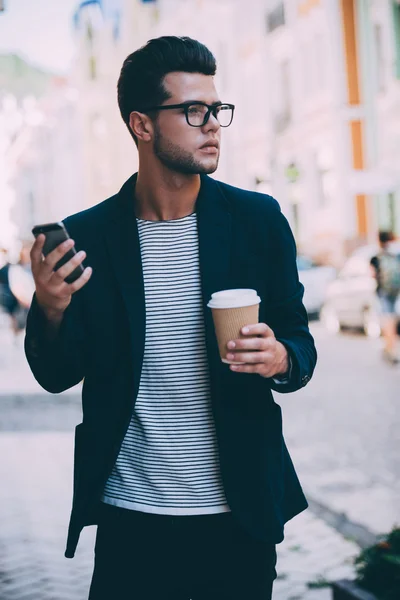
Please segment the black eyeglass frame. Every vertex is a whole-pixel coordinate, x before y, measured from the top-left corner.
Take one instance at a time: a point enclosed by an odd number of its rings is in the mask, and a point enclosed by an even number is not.
[[[189,126],[194,127],[202,127],[207,124],[211,114],[218,120],[217,111],[216,113],[218,107],[225,106],[232,110],[231,116],[231,120],[228,125],[222,125],[219,123],[221,127],[229,127],[233,120],[235,105],[232,104],[219,102],[211,105],[201,101],[194,102],[187,102],[178,104],[157,106],[144,109],[138,109],[138,112],[142,112],[144,113],[161,110],[165,110],[183,108],[185,113],[186,120]],[[192,125],[189,121],[189,113],[188,113],[190,106],[201,105],[207,107],[207,112],[205,113],[203,123],[199,125]]]

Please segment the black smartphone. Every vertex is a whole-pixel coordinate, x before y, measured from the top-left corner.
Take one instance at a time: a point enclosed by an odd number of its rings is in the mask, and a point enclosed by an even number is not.
[[[70,237],[62,221],[35,226],[32,230],[34,237],[37,238],[39,234],[44,234],[46,239],[42,251],[43,255],[46,256],[60,244],[70,238]],[[73,246],[57,263],[54,268],[54,272],[57,270],[72,258],[77,252]],[[66,283],[72,283],[81,276],[84,271],[84,267],[81,263],[72,273],[65,278]]]

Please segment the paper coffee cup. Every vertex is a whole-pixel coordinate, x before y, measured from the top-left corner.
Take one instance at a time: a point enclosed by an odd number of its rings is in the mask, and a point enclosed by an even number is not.
[[[227,345],[228,341],[247,337],[241,334],[241,329],[247,325],[259,322],[259,304],[261,300],[256,290],[248,289],[232,289],[213,293],[210,301],[207,306],[211,308],[221,361],[228,364],[245,364],[241,362],[227,360],[226,356],[228,352],[235,353],[235,350],[228,350]]]

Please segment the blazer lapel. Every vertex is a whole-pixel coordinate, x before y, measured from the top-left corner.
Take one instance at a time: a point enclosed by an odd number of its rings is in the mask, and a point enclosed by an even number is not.
[[[137,176],[133,175],[122,187],[116,199],[116,208],[107,229],[107,244],[115,274],[123,297],[129,319],[132,343],[134,382],[134,399],[138,392],[144,352],[146,312],[143,272],[138,231],[134,208],[134,190]],[[210,372],[215,374],[215,367],[220,364],[218,347],[215,336],[211,310],[206,306],[213,292],[230,288],[231,247],[231,216],[229,210],[229,204],[216,182],[208,176],[202,176],[200,192],[196,204],[196,210],[198,218],[199,249],[202,301],[205,322],[206,344]]]
[[[122,294],[129,320],[132,350],[134,386],[134,400],[138,392],[144,352],[145,338],[145,325],[146,319],[143,274],[138,231],[134,209],[134,189],[136,181],[136,174],[124,184],[116,198],[116,209],[107,229],[107,244],[115,274]]]
[[[197,201],[196,208],[198,219],[200,270],[201,276],[202,298],[205,321],[206,343],[210,371],[212,375],[216,373],[215,369],[221,366],[218,347],[215,335],[211,309],[207,305],[211,297],[211,293],[231,288],[231,260],[232,250],[230,205],[223,194],[217,182],[208,176],[202,176],[201,190]],[[214,383],[218,379],[214,377]]]

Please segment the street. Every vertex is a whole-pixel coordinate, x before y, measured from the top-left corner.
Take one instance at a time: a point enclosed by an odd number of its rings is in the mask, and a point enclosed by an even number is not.
[[[334,510],[346,513],[349,519],[365,526],[375,533],[385,532],[400,520],[400,419],[399,402],[400,368],[386,364],[381,359],[381,341],[368,339],[361,335],[349,333],[333,336],[326,333],[318,323],[312,327],[319,355],[319,360],[314,378],[307,387],[288,398],[283,398],[281,403],[284,414],[284,423],[286,440],[293,455],[301,481],[309,496]]]
[[[397,409],[400,368],[389,366],[380,361],[380,342],[349,333],[334,337],[327,334],[318,323],[311,324],[316,341],[320,359],[314,378],[306,388],[292,395],[274,395],[283,408],[286,440],[311,507],[286,525],[286,540],[278,546],[278,578],[274,587],[274,600],[329,600],[331,591],[325,584],[331,580],[353,576],[352,559],[359,551],[359,544],[373,539],[374,534],[388,531],[400,518],[400,464],[399,449],[400,413]],[[0,594],[1,600],[84,600],[87,596],[93,560],[94,527],[84,529],[75,559],[67,560],[63,556],[71,499],[73,444],[73,426],[80,421],[79,387],[58,396],[47,394],[35,382],[24,359],[21,340],[14,346],[4,323],[0,330],[0,450],[2,458],[0,465]]]

